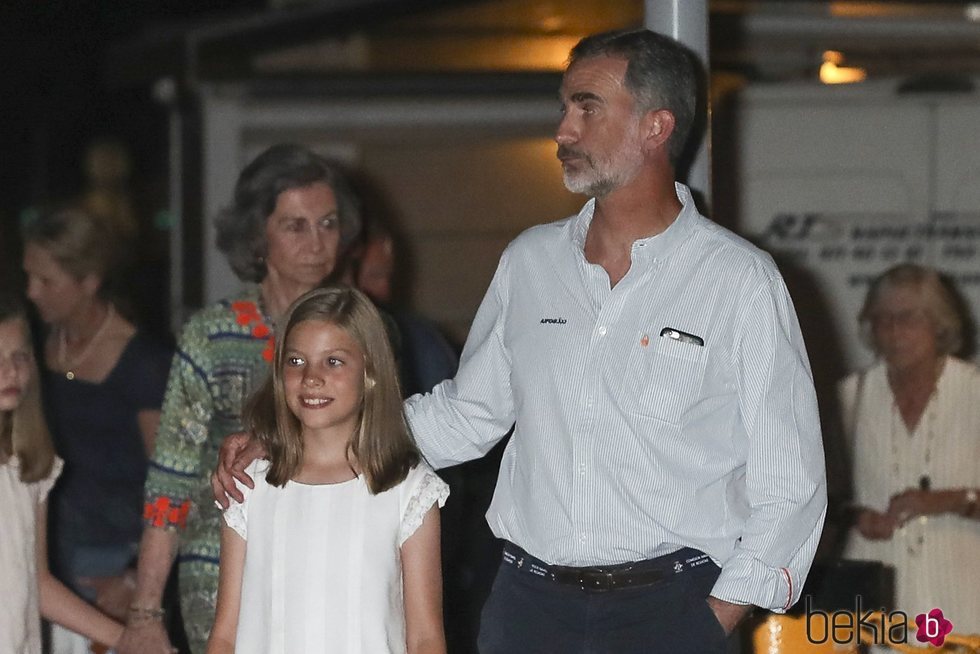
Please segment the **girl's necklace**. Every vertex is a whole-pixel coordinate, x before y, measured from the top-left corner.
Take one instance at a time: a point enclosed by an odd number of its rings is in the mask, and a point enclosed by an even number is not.
[[[66,379],[72,381],[77,377],[75,370],[86,361],[93,351],[95,346],[104,334],[114,315],[114,310],[112,305],[108,303],[105,317],[99,327],[89,340],[82,352],[70,360],[68,358],[67,332],[63,327],[59,328],[59,337],[57,359],[58,366],[65,374]]]

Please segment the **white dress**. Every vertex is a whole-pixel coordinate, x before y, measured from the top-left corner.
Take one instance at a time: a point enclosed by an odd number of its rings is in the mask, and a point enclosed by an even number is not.
[[[980,371],[972,364],[948,356],[938,384],[914,432],[910,434],[895,405],[883,363],[844,379],[839,388],[845,424],[851,444],[855,503],[884,512],[892,495],[907,489],[919,487],[921,478],[926,475],[933,490],[980,487]],[[912,617],[939,607],[959,635],[980,632],[980,520],[947,514],[914,519],[895,532],[891,540],[871,542],[852,529],[844,555],[850,559],[878,560],[895,568],[896,600],[894,608]]]
[[[254,490],[245,489],[245,503],[232,505],[225,513],[225,521],[247,541],[236,645],[236,654],[302,654],[306,653],[399,654],[406,651],[406,639],[400,547],[420,525],[425,514],[436,503],[442,507],[450,489],[424,462],[412,470],[398,486],[373,496],[362,476],[338,484],[310,485],[289,481],[282,487],[273,487],[264,480],[269,463],[259,460],[248,470],[255,482]]]
[[[62,468],[62,462],[57,459],[48,478],[28,484],[21,482],[18,460],[16,455],[0,466],[0,590],[2,597],[0,604],[0,654],[41,654],[40,620],[35,548],[37,508],[46,498]]]

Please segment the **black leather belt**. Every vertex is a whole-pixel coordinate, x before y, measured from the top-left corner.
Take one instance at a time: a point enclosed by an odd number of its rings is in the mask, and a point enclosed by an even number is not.
[[[602,592],[625,588],[649,586],[660,582],[669,577],[712,562],[707,554],[692,548],[684,548],[663,556],[652,559],[609,566],[599,566],[579,567],[550,565],[530,555],[518,546],[508,542],[503,547],[503,562],[518,570],[561,585],[572,586],[587,592]]]

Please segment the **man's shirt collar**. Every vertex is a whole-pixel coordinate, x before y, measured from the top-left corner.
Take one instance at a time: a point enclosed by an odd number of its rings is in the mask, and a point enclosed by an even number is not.
[[[699,215],[698,211],[688,186],[675,182],[675,189],[682,208],[677,217],[664,231],[656,235],[634,241],[632,248],[633,260],[655,261],[663,260],[675,247],[686,239]],[[569,237],[578,248],[584,252],[585,240],[594,215],[595,198],[590,198],[570,223]]]

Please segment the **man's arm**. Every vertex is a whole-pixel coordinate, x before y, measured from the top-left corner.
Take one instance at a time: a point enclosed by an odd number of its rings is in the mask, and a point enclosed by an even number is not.
[[[711,594],[714,598],[736,604],[750,604],[782,613],[797,601],[821,534],[826,508],[826,483],[822,442],[815,392],[803,341],[789,295],[778,275],[764,285],[743,305],[740,321],[735,326],[738,336],[734,360],[739,406],[746,438],[745,467],[746,494],[750,512],[734,554],[726,561]]]
[[[511,362],[504,335],[510,283],[508,263],[512,245],[504,253],[471,327],[455,378],[437,385],[430,394],[412,396],[405,402],[405,415],[414,437],[427,462],[437,469],[484,456],[510,429],[515,421],[514,401],[511,385]]]

